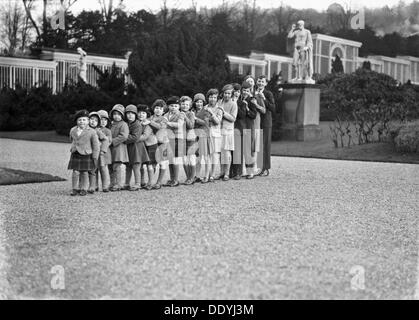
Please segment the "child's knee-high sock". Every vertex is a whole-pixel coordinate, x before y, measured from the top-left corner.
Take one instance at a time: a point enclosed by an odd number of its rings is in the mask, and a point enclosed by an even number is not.
[[[189,181],[190,175],[190,170],[189,165],[188,156],[184,156],[183,159],[183,166],[185,173],[187,181],[188,179]]]
[[[75,190],[79,190],[80,186],[79,185],[80,172],[75,170],[73,170],[72,175],[72,189]]]
[[[127,164],[125,170],[125,186],[130,186],[130,182],[131,182],[133,166],[129,164]]]
[[[167,169],[161,165],[160,164],[158,179],[156,183],[157,184],[162,184],[162,182],[163,180]]]
[[[115,178],[115,182],[114,186],[118,188],[121,188],[122,182],[122,164],[120,163],[115,163],[113,167]]]
[[[193,182],[195,178],[196,174],[196,157],[195,155],[191,155],[189,156],[190,170],[190,175],[189,179]]]
[[[88,175],[88,171],[81,171],[80,174],[80,190],[82,190],[87,191],[88,187],[89,180]]]
[[[148,165],[147,167],[148,173],[148,185],[152,185],[152,181],[154,180],[154,167],[152,165]]]
[[[224,175],[225,175],[229,176],[231,164],[232,156],[230,151],[228,151],[226,152],[225,161],[226,159],[224,166]]]
[[[210,156],[206,156],[205,161],[205,177],[208,178],[209,178],[210,174],[210,170],[211,166]]]
[[[195,176],[192,178],[199,177],[201,173],[201,165],[202,157],[200,156],[197,161],[195,171]]]
[[[176,182],[178,181],[179,175],[180,166],[181,165],[178,164],[174,165],[173,169],[174,177],[173,181]]]
[[[144,173],[143,175],[144,170],[141,170],[142,166],[140,163],[135,163],[133,166],[134,177],[135,181],[135,186],[139,187],[142,182],[143,184],[144,178]]]
[[[141,184],[145,184],[145,172],[144,167],[141,163],[140,167],[141,181],[140,179],[141,183],[140,181]]]
[[[174,166],[176,165],[172,164],[169,164],[169,170],[170,180],[173,181],[174,181]]]
[[[211,164],[211,170],[210,175],[213,176],[215,175],[216,166],[220,163],[220,155],[219,153],[215,153],[212,155]]]
[[[96,182],[97,170],[92,170],[88,172],[89,181],[89,185],[88,189],[93,191],[95,190],[97,185]]]
[[[100,172],[102,183],[102,189],[106,189],[105,190],[109,189],[110,180],[108,166],[105,165],[100,167]]]

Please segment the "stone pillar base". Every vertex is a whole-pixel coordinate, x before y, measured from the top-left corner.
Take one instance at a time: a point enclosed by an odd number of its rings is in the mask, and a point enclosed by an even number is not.
[[[320,89],[319,85],[297,83],[293,84],[282,84],[283,90],[282,118],[281,137],[282,140],[310,141],[321,140],[321,129],[319,125],[320,109]]]

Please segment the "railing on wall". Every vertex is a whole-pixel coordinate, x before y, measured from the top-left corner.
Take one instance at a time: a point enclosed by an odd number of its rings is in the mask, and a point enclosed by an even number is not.
[[[0,57],[0,88],[9,87],[15,89],[17,85],[27,88],[40,85],[45,84],[55,92],[56,88],[56,66],[58,64],[54,61],[45,61],[36,59],[32,59],[9,57]]]
[[[78,79],[77,72],[77,66],[79,59],[79,54],[46,51],[41,54],[41,59],[36,59],[17,57],[6,57],[0,56],[0,88],[7,87],[14,88],[18,85],[28,88],[45,84],[55,92],[61,92],[66,83],[77,83]],[[132,79],[127,75],[128,59],[126,59],[88,55],[87,58],[87,83],[93,86],[97,86],[97,81],[99,77],[99,73],[95,70],[94,65],[103,72],[110,71],[114,62],[118,73],[124,75],[127,83],[132,83]]]

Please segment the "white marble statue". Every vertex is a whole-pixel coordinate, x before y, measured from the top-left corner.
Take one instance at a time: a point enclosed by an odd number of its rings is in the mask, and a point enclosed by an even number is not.
[[[313,84],[316,82],[312,79],[313,71],[313,44],[310,30],[304,28],[304,20],[297,21],[297,25],[293,24],[291,30],[288,35],[288,39],[294,39],[293,65],[295,69],[296,73],[296,77],[289,82],[291,83],[304,83]]]

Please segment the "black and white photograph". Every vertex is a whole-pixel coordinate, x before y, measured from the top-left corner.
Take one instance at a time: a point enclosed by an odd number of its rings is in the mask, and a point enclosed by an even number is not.
[[[165,302],[154,310],[153,319],[179,316],[183,319],[224,316],[251,319],[258,314],[257,300],[419,300],[419,0],[293,0],[0,0],[0,300],[156,300]],[[191,301],[206,300],[206,305],[195,308]]]

